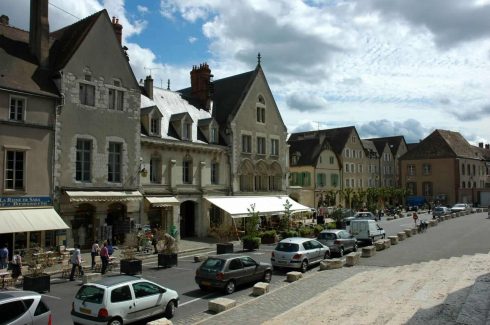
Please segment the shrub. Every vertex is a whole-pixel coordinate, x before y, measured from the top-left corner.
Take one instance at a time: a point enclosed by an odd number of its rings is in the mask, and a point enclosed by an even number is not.
[[[285,231],[282,233],[282,237],[283,239],[285,238],[296,237],[298,236],[298,232],[297,231],[289,230],[290,231]]]
[[[313,232],[316,238],[316,235],[317,237],[319,233],[324,230],[324,226],[322,225],[318,225],[318,224],[313,228]]]
[[[309,237],[312,233],[313,231],[314,230],[309,227],[303,227],[299,228],[299,233],[301,237]]]
[[[261,239],[260,237],[245,236],[241,238],[243,245],[244,250],[245,249],[250,249],[248,250],[254,249],[258,249],[260,245]]]
[[[265,231],[260,234],[260,237],[263,238],[274,238],[278,235],[277,234],[276,230],[268,230],[270,231]]]
[[[334,229],[338,228],[336,226],[336,222],[332,222],[327,224],[327,229]]]

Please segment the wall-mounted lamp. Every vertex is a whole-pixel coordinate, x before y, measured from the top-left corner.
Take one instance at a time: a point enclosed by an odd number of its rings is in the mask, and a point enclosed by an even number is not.
[[[144,158],[140,157],[140,161],[139,174],[140,174],[144,177],[146,177],[148,173],[148,172],[144,166],[143,165],[143,159]]]

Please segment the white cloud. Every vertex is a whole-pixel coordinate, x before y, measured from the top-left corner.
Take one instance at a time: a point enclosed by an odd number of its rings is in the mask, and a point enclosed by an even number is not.
[[[188,40],[190,44],[191,44],[195,43],[198,39],[195,37],[189,37]]]
[[[148,7],[140,5],[137,5],[137,9],[140,14],[147,14],[149,11]]]

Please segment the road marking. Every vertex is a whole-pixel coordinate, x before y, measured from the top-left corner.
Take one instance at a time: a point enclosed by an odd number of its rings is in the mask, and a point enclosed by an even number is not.
[[[209,294],[208,294],[202,297],[191,300],[183,303],[179,303],[179,307],[192,303],[197,301],[202,300],[210,296],[215,295],[215,293],[211,293]]]

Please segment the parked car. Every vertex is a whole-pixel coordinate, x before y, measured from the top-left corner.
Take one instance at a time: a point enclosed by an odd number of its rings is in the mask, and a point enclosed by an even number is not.
[[[0,323],[8,325],[24,324],[41,325],[51,325],[53,324],[51,311],[50,310],[43,300],[42,295],[38,293],[30,291],[0,291]]]
[[[386,235],[384,229],[379,226],[376,221],[367,219],[363,220],[360,219],[356,220],[352,220],[350,224],[350,233],[355,236],[358,241],[369,244],[373,244],[377,240],[385,237]]]
[[[131,323],[157,315],[164,314],[166,318],[172,318],[178,305],[179,300],[179,296],[177,292],[140,277],[125,275],[107,276],[101,280],[91,283],[84,284],[78,291],[73,301],[71,315],[74,323],[87,325],[98,324],[118,325]]]
[[[294,237],[281,240],[276,246],[274,250],[271,254],[271,263],[274,269],[282,267],[287,268],[299,269],[304,273],[310,265],[317,264],[324,259],[328,258],[330,255],[330,250],[328,246],[324,245],[318,241],[310,238]]]
[[[353,217],[354,220],[364,219],[371,220],[377,220],[377,218],[372,212],[368,212],[364,211],[365,212],[360,212],[356,213]]]
[[[471,207],[466,203],[457,203],[451,207],[451,212],[457,212],[466,211],[470,211],[471,209]]]
[[[433,209],[433,217],[437,217],[446,215],[450,213],[451,213],[451,209],[448,208],[444,206],[438,206]]]
[[[335,254],[341,257],[346,253],[344,252],[357,251],[357,239],[345,230],[341,229],[331,229],[329,230],[324,230],[317,235],[317,240],[323,244],[329,247],[331,254]]]
[[[210,256],[204,261],[196,271],[195,278],[196,282],[202,290],[209,288],[216,288],[223,289],[225,293],[230,294],[234,292],[236,287],[243,284],[259,282],[259,281],[270,282],[272,275],[272,266],[267,263],[260,263],[248,256],[239,256],[232,254],[222,254],[215,256]]]

